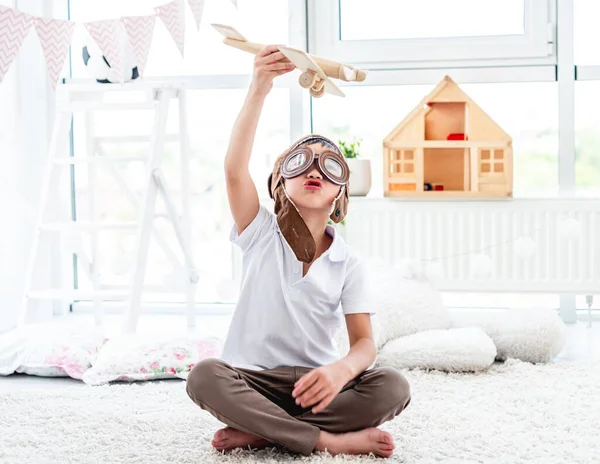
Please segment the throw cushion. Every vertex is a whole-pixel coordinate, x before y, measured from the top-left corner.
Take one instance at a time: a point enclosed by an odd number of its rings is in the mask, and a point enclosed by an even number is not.
[[[372,278],[373,301],[380,324],[379,347],[391,340],[422,331],[438,329],[446,329],[451,327],[451,320],[449,312],[445,307],[440,293],[435,287],[433,283],[422,277],[409,276],[405,269],[382,266],[371,266]]]
[[[464,327],[475,326],[479,327],[487,333],[495,343],[497,350],[497,360],[503,360],[513,358],[532,363],[549,362],[564,348],[566,340],[566,326],[558,315],[555,310],[546,308],[533,308],[529,309],[502,309],[498,310],[486,309],[452,310],[453,327]]]
[[[391,366],[398,369],[407,368],[414,368],[433,369],[452,372],[468,372],[484,370],[492,364],[496,355],[496,348],[491,338],[478,328],[464,328],[460,329],[438,330],[426,331],[402,337],[387,343],[378,353],[377,366]]]
[[[219,356],[222,348],[221,342],[217,338],[149,336],[134,333],[111,338],[103,347],[93,365],[83,376],[83,381],[89,385],[99,385],[114,381],[136,381],[175,378],[185,379],[194,365],[202,359]]]
[[[0,335],[0,375],[8,375],[18,373],[48,377],[64,377],[68,376],[77,379],[81,379],[85,371],[89,369],[99,350],[106,340],[103,334],[98,330],[91,328],[63,327],[50,324],[32,324]]]

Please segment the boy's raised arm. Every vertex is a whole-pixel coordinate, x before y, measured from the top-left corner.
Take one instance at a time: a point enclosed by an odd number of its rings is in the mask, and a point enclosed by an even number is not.
[[[278,50],[276,45],[270,45],[263,48],[256,56],[254,63],[253,79],[243,106],[234,124],[224,164],[228,199],[234,221],[239,235],[252,222],[259,210],[259,200],[257,191],[249,171],[249,163],[257,127],[265,100],[272,87],[274,77],[293,71],[294,65]]]

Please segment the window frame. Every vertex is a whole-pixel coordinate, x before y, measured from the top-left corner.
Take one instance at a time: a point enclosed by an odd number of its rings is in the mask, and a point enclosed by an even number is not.
[[[506,63],[516,60],[539,64],[552,64],[556,62],[556,53],[554,43],[556,18],[553,0],[524,0],[524,24],[525,34],[519,35],[463,37],[366,40],[341,40],[341,20],[340,0],[307,0],[309,23],[309,41],[311,54],[335,57],[338,61],[364,65],[372,69],[391,67],[399,68],[430,67],[459,63],[466,64],[480,61],[488,63],[501,60]]]
[[[505,52],[505,58],[500,58],[498,53],[494,59],[487,52],[484,58],[473,59],[475,53],[471,53],[471,59],[449,59],[440,48],[438,60],[427,59],[408,62],[400,60],[393,54],[381,61],[373,61],[373,41],[363,41],[368,48],[352,50],[357,41],[348,41],[346,49],[334,49],[327,41],[339,36],[339,22],[331,20],[331,8],[338,0],[320,0],[316,9],[317,0],[287,0],[289,7],[289,45],[335,59],[361,65],[360,54],[370,53],[367,69],[372,70],[367,80],[361,83],[340,82],[341,86],[352,85],[372,86],[416,84],[435,84],[446,74],[450,74],[459,83],[542,82],[557,81],[560,89],[558,96],[561,119],[559,126],[561,142],[559,153],[559,171],[568,173],[559,178],[559,188],[566,190],[575,185],[569,170],[574,170],[575,154],[573,135],[573,120],[570,116],[573,103],[573,85],[576,80],[600,80],[600,66],[577,66],[573,61],[573,6],[567,2],[557,6],[557,0],[541,0],[544,5],[542,11],[546,14],[545,39],[546,57],[541,47],[542,41],[536,44],[536,52],[543,56],[522,56],[537,54],[522,48],[520,57]],[[275,84],[290,88],[290,122],[290,134],[293,141],[312,128],[312,98],[307,98],[306,92],[291,80]],[[248,85],[249,75],[228,75],[224,76],[190,76],[190,88],[242,88]],[[561,305],[566,313],[575,312],[575,295],[561,295]],[[233,273],[238,270],[242,259],[234,254]],[[450,44],[458,42],[454,38],[431,40],[439,44],[441,40]],[[530,7],[539,0],[525,0]],[[540,25],[536,31],[542,38],[542,30]],[[496,46],[501,46],[501,41],[495,41]],[[415,43],[416,39],[403,39]],[[307,128],[307,115],[311,119]],[[557,55],[557,45],[562,48]],[[330,24],[337,24],[335,29]]]

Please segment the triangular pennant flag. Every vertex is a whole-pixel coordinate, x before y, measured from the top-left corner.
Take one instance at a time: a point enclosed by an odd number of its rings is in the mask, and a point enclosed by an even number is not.
[[[153,32],[156,16],[157,15],[145,16],[122,17],[125,31],[131,44],[138,69],[139,75],[143,76],[153,36]]]
[[[185,10],[183,0],[175,0],[172,2],[155,8],[158,15],[165,25],[175,42],[183,57],[184,51],[185,23]]]
[[[56,89],[56,85],[66,59],[75,25],[73,22],[64,20],[52,19],[36,18],[35,22],[35,26],[44,54],[46,61],[48,73],[52,84],[53,89]]]
[[[189,5],[195,19],[198,31],[200,29],[200,25],[204,7],[205,0],[188,0]]]
[[[99,47],[109,64],[112,70],[114,70],[120,81],[123,82],[123,53],[122,38],[123,30],[120,19],[111,19],[109,20],[102,20],[85,23],[85,26],[93,39]]]
[[[1,83],[10,66],[15,58],[34,21],[33,17],[6,7],[0,6],[0,83]]]

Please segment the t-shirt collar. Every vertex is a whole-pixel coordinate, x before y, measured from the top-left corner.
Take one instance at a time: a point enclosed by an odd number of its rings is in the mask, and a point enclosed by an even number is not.
[[[346,248],[341,238],[334,227],[330,225],[326,225],[326,231],[333,239],[332,243],[326,253],[331,261],[336,262],[344,261],[346,258]]]

